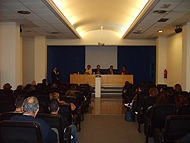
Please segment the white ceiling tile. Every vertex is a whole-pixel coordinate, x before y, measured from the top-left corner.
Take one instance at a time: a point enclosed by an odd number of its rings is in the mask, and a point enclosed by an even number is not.
[[[8,14],[4,16],[9,19],[24,19],[24,18],[16,14],[9,14],[11,15]]]
[[[24,4],[28,3],[41,2],[41,0],[17,0],[20,2]]]
[[[37,9],[33,12],[40,15],[41,13],[43,15],[48,14],[52,14],[52,12],[50,10],[46,8],[47,9]]]
[[[32,10],[41,9],[47,9],[47,7],[43,4],[45,3],[39,2],[34,2],[30,3],[24,3],[25,6]]]
[[[20,10],[27,8],[25,6],[18,2],[14,2],[16,3],[4,3],[3,5],[9,9],[13,10],[14,9],[22,9]]]

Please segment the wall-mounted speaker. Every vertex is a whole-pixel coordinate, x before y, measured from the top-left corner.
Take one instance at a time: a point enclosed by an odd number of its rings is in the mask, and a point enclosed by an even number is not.
[[[178,33],[182,32],[182,30],[181,26],[176,26],[175,32]]]

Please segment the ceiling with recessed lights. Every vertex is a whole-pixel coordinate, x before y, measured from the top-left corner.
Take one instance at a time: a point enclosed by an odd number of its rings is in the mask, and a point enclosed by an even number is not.
[[[96,30],[100,30],[100,26],[103,26],[103,30],[108,30],[115,31],[118,35],[124,39],[153,39],[159,36],[168,36],[175,33],[175,29],[176,25],[182,25],[187,22],[190,22],[190,0],[116,0],[92,0],[94,1],[86,0],[77,0],[79,1],[71,0],[10,0],[0,0],[0,22],[16,22],[20,24],[22,29],[21,37],[45,36],[49,39],[81,39],[87,32]],[[17,12],[19,11],[27,11],[31,14],[22,14]],[[160,30],[164,31],[161,33],[157,32]],[[160,14],[159,11],[166,11]],[[166,19],[165,23],[162,20]],[[153,12],[157,10],[157,13]],[[161,22],[158,22],[161,18]]]

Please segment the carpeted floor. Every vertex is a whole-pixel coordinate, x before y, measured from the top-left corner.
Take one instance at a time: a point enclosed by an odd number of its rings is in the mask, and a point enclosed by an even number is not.
[[[81,127],[81,132],[77,132],[79,143],[144,143],[145,141],[145,136],[143,132],[143,127],[142,129],[142,133],[138,133],[137,128],[137,122],[128,122],[124,120],[124,114],[108,115],[101,115],[87,114],[86,113],[84,122],[82,122]],[[149,143],[153,143],[153,138],[149,138]]]

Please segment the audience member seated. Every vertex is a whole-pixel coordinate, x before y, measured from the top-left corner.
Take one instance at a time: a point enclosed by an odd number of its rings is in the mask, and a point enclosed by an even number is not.
[[[60,101],[59,93],[55,92],[51,93],[49,95],[50,98],[50,101],[54,99],[57,99],[61,105],[62,104],[67,103],[64,101]],[[76,107],[73,103],[69,103],[71,104],[71,109],[73,112],[76,108]]]
[[[57,91],[58,88],[56,83],[53,83],[51,86],[51,90],[56,89]]]
[[[143,84],[141,84],[136,90],[136,94],[133,98],[132,100],[137,100],[137,95],[139,92],[143,92],[146,91],[146,86]]]
[[[180,84],[176,84],[174,87],[174,90],[177,92],[181,92],[182,90],[182,88]]]
[[[174,92],[176,91],[172,90],[167,90],[167,93],[168,97],[174,97]]]
[[[48,84],[47,79],[43,79],[42,82],[43,85],[48,86]]]
[[[3,90],[7,91],[11,90],[12,86],[8,83],[7,83],[3,85]]]
[[[188,104],[188,102],[186,98],[182,95],[177,95],[175,98],[176,107],[177,107],[178,109],[179,105],[183,105]]]
[[[127,81],[126,81],[124,86],[122,90],[122,97],[124,100],[124,97],[127,91],[127,89],[130,85],[131,84]]]
[[[160,92],[167,92],[167,87],[161,87]]]
[[[148,84],[148,86],[155,86],[155,85],[153,81],[149,81]]]
[[[59,110],[59,101],[56,99],[52,99],[49,104],[49,107],[48,107],[51,113],[52,114],[57,115]],[[71,135],[73,136],[72,141],[72,143],[78,143],[77,132],[76,126],[74,125],[68,125],[70,124],[69,123],[67,119],[66,118],[62,118],[63,120],[64,126],[66,121],[67,122],[67,126],[71,127]]]
[[[59,90],[64,91],[67,89],[67,86],[62,84],[59,85]]]
[[[42,131],[42,136],[45,143],[52,143],[57,141],[57,135],[43,120],[35,118],[39,110],[39,102],[37,98],[35,97],[29,97],[25,99],[23,103],[23,112],[24,112],[22,116],[14,116],[9,120],[20,121],[33,121],[39,123]]]
[[[114,71],[112,64],[108,70],[107,68],[107,74],[115,74]]]
[[[23,102],[25,98],[20,96],[18,96],[15,101],[15,105],[16,107],[15,111],[12,112],[14,113],[23,113]]]
[[[25,88],[24,87],[23,85],[18,85],[16,90],[21,91]]]
[[[36,81],[34,79],[31,83],[31,85],[36,86]]]
[[[24,90],[29,91],[30,86],[33,86],[31,84],[27,84],[24,88]]]
[[[35,90],[35,86],[33,85],[32,84],[29,88],[29,92],[31,92]]]
[[[75,91],[69,90],[65,93],[65,96],[69,96],[76,97],[74,92]]]
[[[158,98],[159,94],[159,92],[157,88],[151,88],[149,91],[149,96],[154,98]]]
[[[128,70],[127,70],[125,65],[122,66],[124,67],[120,70],[120,74],[123,75],[127,75],[128,74]]]
[[[103,72],[101,68],[100,70],[100,65],[97,65],[97,69],[94,70],[94,73],[97,74],[103,74]]]
[[[69,88],[73,91],[77,91],[77,86],[73,85]]]
[[[167,93],[163,92],[162,92],[158,95],[160,96],[157,96],[156,104],[161,104],[162,105],[169,104]],[[151,117],[152,109],[153,106],[149,106],[147,109],[146,113],[145,113],[148,118],[150,118]]]
[[[86,71],[85,69],[85,74],[92,74],[92,70],[90,65],[88,65]]]

